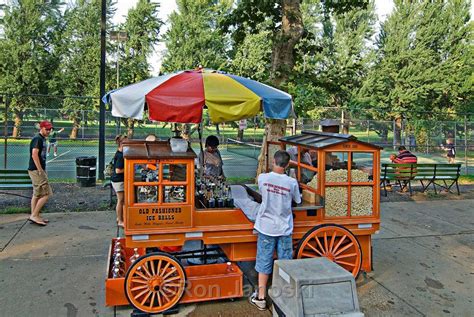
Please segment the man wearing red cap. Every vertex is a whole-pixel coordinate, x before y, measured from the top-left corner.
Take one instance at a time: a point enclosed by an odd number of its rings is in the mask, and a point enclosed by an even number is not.
[[[49,121],[42,121],[39,126],[40,128],[40,132],[34,136],[30,143],[30,155],[28,172],[33,184],[33,196],[31,202],[31,215],[29,219],[30,222],[41,226],[45,226],[49,220],[43,219],[40,215],[40,211],[52,194],[52,190],[48,182],[46,171],[46,156],[47,150],[46,139],[49,135],[53,127]]]

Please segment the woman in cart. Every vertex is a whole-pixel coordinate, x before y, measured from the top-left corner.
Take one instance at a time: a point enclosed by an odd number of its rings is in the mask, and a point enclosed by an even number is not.
[[[205,148],[203,152],[199,154],[199,169],[202,165],[203,169],[203,176],[214,177],[224,177],[223,167],[223,163],[221,155],[218,149],[219,144],[219,140],[215,135],[211,135],[206,138],[205,144]]]

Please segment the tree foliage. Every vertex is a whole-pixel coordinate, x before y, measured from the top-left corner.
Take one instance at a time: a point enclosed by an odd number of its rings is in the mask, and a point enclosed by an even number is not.
[[[272,49],[272,34],[263,22],[261,25],[257,27],[258,31],[257,33],[251,33],[247,34],[240,45],[236,47],[236,52],[231,64],[230,68],[232,72],[238,75],[250,78],[262,82],[266,82],[269,77],[269,72]]]
[[[403,1],[395,1],[394,11],[383,24],[376,43],[376,60],[359,94],[359,100],[367,111],[376,119],[389,119],[398,117],[411,118],[426,117],[426,113],[439,114],[444,117],[455,111],[465,111],[472,106],[472,85],[468,82],[473,70],[472,57],[472,24],[469,20],[469,1],[425,2],[414,3]]]
[[[22,118],[25,110],[41,106],[41,101],[22,95],[31,94],[48,94],[48,82],[52,76],[51,69],[55,69],[58,65],[59,55],[50,53],[55,50],[57,28],[61,19],[60,5],[59,1],[53,1],[49,3],[39,0],[20,1],[14,5],[5,7],[2,22],[3,37],[0,41],[0,92],[15,95],[11,100],[11,107],[15,116],[15,127],[13,137],[19,136]]]
[[[150,64],[149,59],[153,53],[154,45],[158,42],[160,29],[163,23],[158,17],[159,8],[159,4],[151,2],[147,0],[139,0],[135,8],[130,9],[127,15],[126,21],[123,27],[128,36],[128,38],[123,45],[123,50],[119,56],[120,70],[120,80],[119,87],[134,83],[146,79],[150,77]]]
[[[65,18],[67,22],[64,32],[64,51],[66,52],[61,62],[61,78],[64,84],[63,89],[64,94],[70,96],[100,96],[99,80],[100,70],[100,34],[101,12],[101,0],[79,0],[66,10],[65,14]],[[80,126],[83,119],[88,119],[83,116],[88,113],[82,110],[88,110],[97,109],[99,105],[98,99],[80,98],[65,98],[63,106],[63,111],[74,123],[70,137],[75,138],[77,134],[77,130]],[[112,0],[107,0],[107,19],[109,24],[114,11]]]
[[[231,8],[231,1],[227,0],[177,0],[178,12],[173,12],[169,18],[170,26],[164,37],[165,39],[167,50],[164,57],[162,68],[163,72],[169,72],[186,69],[194,69],[200,65],[206,68],[219,69],[226,69],[228,65],[228,61],[226,52],[228,48],[228,38],[219,26],[220,26],[224,17]]]

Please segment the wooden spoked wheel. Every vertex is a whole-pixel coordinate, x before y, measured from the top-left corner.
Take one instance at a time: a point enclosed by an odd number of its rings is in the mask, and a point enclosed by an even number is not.
[[[182,265],[173,257],[165,253],[153,253],[140,257],[129,269],[125,278],[125,291],[127,298],[133,307],[141,311],[149,313],[159,313],[168,310],[177,304],[183,295],[185,288],[186,275]]]
[[[295,258],[299,259],[304,258],[325,257],[352,273],[356,278],[361,268],[362,260],[362,254],[360,245],[356,237],[348,230],[341,226],[332,224],[317,226],[307,232],[299,242],[298,246],[295,252]]]

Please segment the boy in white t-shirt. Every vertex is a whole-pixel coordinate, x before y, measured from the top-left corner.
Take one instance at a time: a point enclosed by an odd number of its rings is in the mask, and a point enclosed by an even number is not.
[[[250,302],[260,310],[266,310],[266,303],[265,299],[268,280],[273,268],[273,255],[275,248],[279,259],[292,259],[292,245],[293,217],[291,205],[293,199],[297,203],[301,203],[301,199],[300,195],[298,182],[294,179],[289,177],[285,174],[285,168],[289,166],[290,156],[286,151],[277,151],[274,156],[273,167],[272,172],[259,175],[258,180],[259,190],[262,196],[262,202],[257,213],[254,227],[258,232],[256,264],[255,268],[258,273],[258,289],[250,298]]]

